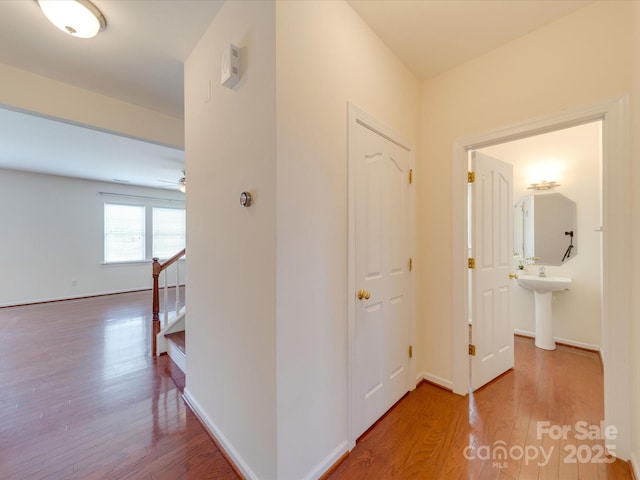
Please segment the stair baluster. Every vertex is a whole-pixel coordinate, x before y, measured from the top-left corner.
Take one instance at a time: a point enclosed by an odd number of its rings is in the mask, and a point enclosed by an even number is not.
[[[152,315],[152,355],[156,357],[157,351],[156,335],[160,332],[161,328],[159,313],[160,313],[159,290],[159,278],[161,273],[165,271],[164,284],[164,304],[165,326],[168,321],[168,313],[167,306],[168,302],[167,291],[167,268],[179,260],[186,255],[186,248],[182,250],[161,264],[158,257],[153,258],[152,270],[153,284]],[[176,312],[179,312],[179,269],[176,263]]]

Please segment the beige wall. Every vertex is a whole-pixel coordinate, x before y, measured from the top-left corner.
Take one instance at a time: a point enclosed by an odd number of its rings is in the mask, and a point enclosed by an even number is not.
[[[65,121],[156,143],[180,148],[184,147],[184,123],[182,119],[173,117],[151,110],[38,75],[0,63],[0,77],[2,81],[0,92],[0,106],[35,113],[47,117],[51,117]]]
[[[419,367],[430,377],[448,382],[452,380],[452,279],[451,268],[453,235],[464,235],[464,225],[454,224],[452,214],[452,145],[456,139],[485,132],[536,117],[627,93],[630,87],[630,3],[614,2],[598,2],[425,83],[422,90],[419,168],[417,177],[419,266],[418,271],[418,322],[420,330]]]
[[[275,182],[276,178],[275,109],[275,4],[259,1],[226,2],[185,63],[186,168],[189,178],[187,206],[188,291],[187,339],[188,348],[186,393],[248,478],[276,479],[276,392],[275,283],[276,263]],[[230,42],[241,48],[242,79],[233,90],[220,85],[220,62],[223,50]],[[241,191],[251,191],[254,205],[244,209],[239,202]],[[212,97],[207,101],[210,81]]]
[[[187,200],[187,232],[189,256],[198,260],[189,264],[187,395],[249,477],[289,479],[316,478],[348,449],[347,342],[347,104],[351,101],[408,139],[416,139],[419,82],[343,1],[311,2],[227,2],[186,63],[186,164],[190,179]],[[240,46],[244,57],[241,82],[231,91],[218,86],[218,59],[227,41]],[[240,208],[237,197],[244,188],[253,191],[255,203],[249,210]],[[208,80],[213,78],[211,100],[204,102]]]
[[[637,246],[640,246],[640,135],[637,134],[640,130],[640,2],[633,2],[633,63],[631,115],[632,149],[631,153],[632,185],[632,198],[631,209],[633,229],[632,238],[632,270],[633,274],[631,290],[632,294],[631,329],[631,376],[630,380],[631,392],[631,398],[630,403],[632,407],[631,422],[632,461],[635,468],[636,478],[640,475],[640,347],[640,294],[640,250]]]
[[[344,452],[347,444],[347,161],[347,103],[351,102],[410,141],[415,142],[419,101],[419,82],[344,1],[277,2],[277,225],[278,421],[278,479],[299,479],[319,474]]]

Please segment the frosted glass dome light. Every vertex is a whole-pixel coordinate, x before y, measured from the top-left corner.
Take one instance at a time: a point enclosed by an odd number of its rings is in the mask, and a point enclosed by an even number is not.
[[[87,0],[38,0],[38,4],[47,18],[58,28],[71,36],[83,38],[91,38],[106,27],[106,19],[97,7]]]

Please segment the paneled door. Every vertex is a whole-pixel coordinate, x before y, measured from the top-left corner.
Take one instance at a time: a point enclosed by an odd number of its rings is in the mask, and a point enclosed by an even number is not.
[[[471,206],[471,248],[476,267],[471,270],[471,297],[472,339],[476,352],[471,361],[471,376],[472,390],[479,388],[514,366],[514,335],[510,307],[510,289],[513,281],[510,277],[513,260],[513,213],[512,188],[513,166],[478,152],[473,152],[472,161],[472,169],[475,173],[475,181],[470,184]]]
[[[353,424],[355,439],[364,432],[410,389],[409,356],[411,318],[413,313],[410,262],[412,239],[410,179],[411,150],[381,131],[373,121],[352,117],[349,127],[349,156],[351,199],[350,218],[353,222],[354,258],[354,279],[351,294],[355,307],[353,345],[355,369],[353,390],[355,397],[352,411],[355,418]]]

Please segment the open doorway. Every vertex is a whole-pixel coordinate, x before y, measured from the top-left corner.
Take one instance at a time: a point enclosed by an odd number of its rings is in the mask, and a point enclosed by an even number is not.
[[[627,458],[630,453],[630,437],[629,424],[630,408],[628,397],[630,310],[629,269],[630,235],[628,201],[630,192],[628,182],[630,166],[628,128],[627,97],[620,97],[566,110],[473,136],[455,140],[453,146],[453,213],[456,232],[461,232],[465,235],[454,235],[452,266],[453,284],[461,286],[453,292],[453,385],[454,392],[464,395],[468,392],[468,291],[465,279],[468,275],[466,230],[467,220],[467,171],[468,151],[587,123],[602,119],[603,170],[602,193],[602,326],[601,330],[605,393],[605,422],[618,428],[617,450],[619,458]]]
[[[513,329],[508,333],[535,338],[547,349],[555,349],[555,342],[600,352],[601,342],[602,291],[602,120],[583,124],[469,151],[470,163],[476,155],[485,155],[512,166],[513,175],[511,194],[513,210],[513,242],[510,275],[538,275],[541,270],[547,279],[561,278],[572,280],[569,290],[552,293],[552,320],[549,326],[550,341],[544,339],[545,334],[536,323],[536,306],[533,292],[511,280],[505,292],[508,298],[510,322],[496,322],[495,328]],[[549,232],[544,229],[555,227],[560,220],[560,213],[552,209],[547,214],[551,218],[543,218],[542,206],[558,201],[562,198],[576,205],[572,226],[561,228],[562,232]],[[470,343],[474,345],[483,341],[482,331],[473,332],[473,293],[469,296],[470,328]],[[494,357],[509,353],[507,346],[510,342],[502,341],[494,349]],[[473,376],[475,358],[470,357],[470,384],[472,392],[480,379]],[[469,219],[473,203],[472,188],[483,188],[479,185],[470,184]],[[475,291],[473,283],[475,270],[469,270],[469,292]],[[535,200],[539,200],[535,212],[539,223],[533,224]],[[500,338],[505,332],[493,332],[496,339]],[[473,233],[471,221],[468,230]],[[470,234],[470,247],[474,244]]]
[[[514,176],[513,199],[514,207],[531,196],[559,194],[575,202],[576,229],[571,237],[561,238],[553,257],[542,261],[533,259],[534,254],[527,255],[520,242],[514,242],[514,272],[527,269],[529,274],[539,274],[539,266],[545,267],[545,274],[572,278],[570,291],[553,294],[553,333],[556,341],[575,346],[599,351],[601,343],[602,297],[602,120],[597,121],[479,149],[479,151],[513,165]],[[511,297],[512,317],[516,333],[528,336],[535,336],[535,315],[532,293],[523,288],[512,288]],[[565,258],[567,251],[564,244],[575,246]],[[558,186],[545,189],[544,181],[548,187],[554,181]],[[513,232],[522,232],[517,223]],[[554,240],[541,238],[541,242]]]

